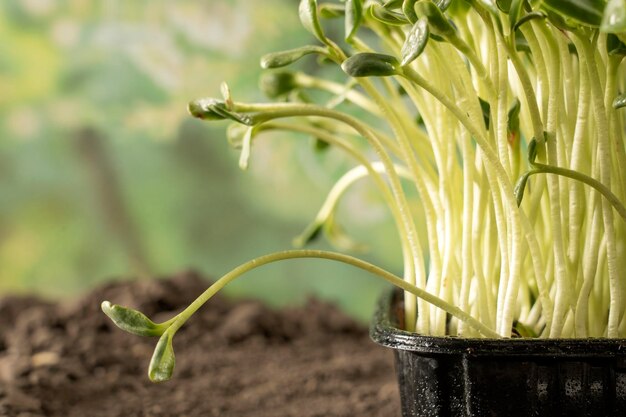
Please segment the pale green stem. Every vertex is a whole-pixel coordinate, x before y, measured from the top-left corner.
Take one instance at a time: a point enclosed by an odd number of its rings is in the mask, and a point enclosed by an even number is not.
[[[529,44],[533,52],[533,57],[544,56],[546,68],[539,68],[540,78],[547,77],[541,84],[546,87],[545,92],[547,96],[547,118],[546,127],[549,137],[546,144],[548,165],[558,166],[557,146],[558,106],[558,99],[562,94],[562,85],[560,77],[560,61],[550,58],[559,56],[558,47],[551,33],[547,33],[544,25],[531,22],[532,29],[544,36],[544,46],[535,36],[531,36],[532,30],[523,31],[528,37]],[[547,177],[549,191],[551,228],[551,232],[555,257],[555,276],[557,284],[557,296],[555,301],[552,327],[550,333],[550,337],[557,338],[561,336],[567,313],[573,306],[572,281],[569,276],[565,252],[565,245],[563,239],[563,230],[561,218],[561,197],[559,177]]]
[[[385,280],[393,285],[413,294],[428,303],[444,310],[457,319],[465,322],[484,336],[490,338],[499,338],[498,334],[458,307],[450,304],[443,300],[414,285],[409,283],[392,273],[370,263],[348,255],[334,252],[315,250],[290,250],[288,251],[278,252],[256,258],[239,266],[220,278],[178,315],[167,331],[173,335],[196,311],[214,295],[232,281],[242,275],[261,266],[290,259],[298,259],[311,258],[331,260],[347,264],[371,273],[376,276]]]
[[[368,141],[384,165],[388,175],[392,192],[398,205],[398,210],[402,223],[398,225],[399,230],[404,231],[407,247],[411,249],[411,263],[416,269],[409,273],[407,279],[416,280],[416,273],[424,273],[423,259],[421,247],[409,206],[398,176],[394,169],[394,165],[387,152],[378,139],[361,121],[349,115],[315,105],[305,104],[280,103],[272,104],[256,104],[234,103],[235,112],[253,113],[249,116],[253,123],[261,123],[268,120],[287,117],[308,116],[325,117],[343,122],[350,126]],[[405,312],[408,317],[414,319],[417,315],[414,306],[407,304]],[[425,277],[420,275],[420,285],[425,283]]]
[[[506,294],[505,306],[498,330],[501,335],[509,335],[515,308],[515,303],[519,281],[521,262],[520,256],[521,224],[520,213],[513,192],[513,188],[506,173],[497,156],[486,139],[475,126],[475,121],[470,120],[467,115],[447,97],[418,74],[410,68],[405,67],[402,74],[426,90],[446,106],[474,137],[484,154],[486,160],[493,171],[495,178],[499,184],[507,206],[512,227],[511,234],[511,252],[509,258],[511,262],[509,278],[511,280],[509,290]],[[500,223],[498,227],[505,227],[504,223]]]
[[[609,137],[609,129],[604,100],[603,91],[594,57],[594,50],[590,41],[577,34],[572,38],[580,54],[586,55],[591,86],[593,108],[597,126],[598,150],[600,176],[600,181],[609,188],[611,184],[611,173],[608,137]],[[608,324],[608,337],[617,337],[622,303],[619,279],[618,262],[616,258],[616,243],[615,228],[613,222],[613,213],[610,202],[606,199],[602,199],[602,206],[604,229],[607,248],[607,262],[609,277],[610,300]]]

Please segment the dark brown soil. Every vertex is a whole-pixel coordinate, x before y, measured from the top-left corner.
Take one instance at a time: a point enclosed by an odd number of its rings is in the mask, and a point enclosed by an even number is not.
[[[178,333],[174,340],[177,362],[174,378],[167,383],[155,384],[148,381],[147,368],[156,339],[133,336],[116,329],[99,309],[100,302],[106,299],[118,304],[135,307],[157,320],[169,317],[197,296],[208,284],[196,275],[189,273],[166,280],[112,284],[91,293],[71,305],[59,305],[28,298],[0,298],[0,416],[15,417],[61,416],[66,417],[254,416],[258,417],[369,416],[376,417],[399,416],[399,397],[393,372],[392,353],[368,340],[367,330],[328,305],[312,299],[305,307],[274,311],[254,301],[231,302],[218,296],[209,301]]]

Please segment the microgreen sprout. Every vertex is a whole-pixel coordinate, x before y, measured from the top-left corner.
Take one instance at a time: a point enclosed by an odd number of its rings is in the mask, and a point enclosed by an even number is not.
[[[140,313],[104,302],[103,309],[120,328],[135,334],[160,337],[148,374],[158,382],[170,378],[174,366],[173,337],[186,320],[221,288],[244,273],[268,263],[298,258],[321,258],[358,267],[404,290],[405,329],[434,336],[555,338],[626,337],[626,141],[624,108],[626,104],[626,13],[623,0],[440,0],[344,1],[319,4],[314,0],[301,0],[299,10],[300,21],[319,44],[265,55],[260,64],[270,72],[262,78],[261,89],[277,103],[246,103],[234,101],[227,86],[222,87],[223,99],[200,99],[189,103],[189,113],[202,120],[229,120],[228,139],[241,153],[240,166],[245,169],[254,157],[254,137],[280,131],[308,135],[343,152],[356,165],[337,181],[314,221],[293,242],[300,247],[323,235],[345,250],[364,249],[346,236],[337,225],[336,210],[339,200],[359,178],[369,177],[385,202],[396,227],[404,262],[399,276],[357,258],[337,252],[297,249],[263,256],[241,265],[218,280],[185,310],[165,323],[156,324]],[[282,68],[308,58],[315,54],[334,64],[343,81],[325,79]],[[343,39],[332,40],[327,26],[343,18]],[[305,98],[304,90],[316,90],[315,101]],[[415,189],[418,199],[407,198],[407,188]]]

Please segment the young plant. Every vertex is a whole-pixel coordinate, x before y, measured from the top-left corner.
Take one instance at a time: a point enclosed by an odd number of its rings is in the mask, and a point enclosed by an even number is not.
[[[243,103],[234,101],[225,86],[222,99],[201,99],[189,103],[190,114],[203,120],[230,120],[229,139],[241,152],[240,167],[246,169],[256,136],[277,130],[300,133],[342,150],[356,164],[334,187],[315,220],[295,242],[302,246],[321,234],[345,243],[334,222],[334,209],[345,191],[358,179],[369,175],[386,203],[396,226],[404,260],[402,277],[343,253],[301,249],[275,253],[249,261],[220,278],[183,312],[164,323],[156,324],[138,312],[105,302],[102,309],[121,328],[135,334],[161,336],[150,365],[149,377],[156,382],[170,378],[174,366],[173,337],[186,320],[220,289],[249,270],[273,262],[297,258],[320,258],[346,263],[370,272],[404,290],[406,330],[437,336],[506,338],[515,335],[544,338],[626,337],[626,207],[626,157],[624,119],[626,70],[622,61],[626,53],[626,0],[440,0],[345,1],[319,4],[314,0],[301,0],[299,8],[301,23],[317,40],[316,44],[263,56],[260,65],[270,70],[260,84],[274,103]],[[341,81],[322,79],[305,73],[281,69],[309,55],[337,67]],[[345,39],[328,38],[323,19],[344,19]],[[420,200],[410,203],[404,190],[414,187]],[[420,239],[417,229],[425,228],[427,239]],[[423,216],[416,216],[415,204],[421,204]]]

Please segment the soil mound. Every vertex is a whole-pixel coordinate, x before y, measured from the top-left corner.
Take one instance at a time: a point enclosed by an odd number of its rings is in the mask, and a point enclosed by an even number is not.
[[[400,415],[399,398],[393,371],[392,353],[370,342],[366,330],[330,305],[312,299],[303,307],[274,311],[255,301],[230,301],[218,296],[209,301],[178,333],[174,340],[177,363],[173,379],[166,383],[154,384],[148,381],[147,368],[156,339],[133,336],[115,328],[100,310],[99,303],[104,300],[137,308],[158,321],[167,319],[183,308],[207,287],[207,282],[194,273],[185,273],[170,279],[136,282],[113,283],[98,289],[69,305],[58,305],[31,298],[0,298],[0,416],[13,417],[167,417],[225,416],[284,417],[315,417],[351,416],[392,417]]]

